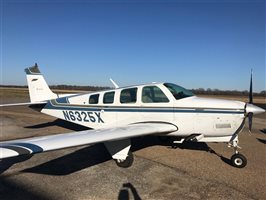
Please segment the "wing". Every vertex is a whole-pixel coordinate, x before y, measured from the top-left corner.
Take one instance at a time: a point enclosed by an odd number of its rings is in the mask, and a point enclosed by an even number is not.
[[[89,130],[77,132],[73,132],[65,134],[61,134],[48,136],[38,137],[16,140],[1,142],[0,145],[0,159],[4,158],[13,157],[20,155],[31,154],[54,150],[66,148],[97,143],[101,142],[112,141],[141,136],[155,134],[169,133],[177,130],[177,127],[172,124],[154,122],[156,123],[142,123],[134,124],[123,127],[112,128],[106,129],[93,130]]]

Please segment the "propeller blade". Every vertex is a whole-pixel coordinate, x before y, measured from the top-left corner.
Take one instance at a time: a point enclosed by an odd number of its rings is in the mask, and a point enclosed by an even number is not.
[[[253,113],[248,113],[248,117],[249,129],[250,134],[251,133],[252,127],[252,125]]]
[[[250,84],[249,97],[249,103],[252,104],[253,104],[253,83],[252,79],[253,71],[251,68],[251,75]]]

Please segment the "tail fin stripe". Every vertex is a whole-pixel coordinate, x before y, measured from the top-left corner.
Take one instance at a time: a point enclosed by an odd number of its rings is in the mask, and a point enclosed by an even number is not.
[[[25,71],[27,75],[41,75],[41,73],[38,67],[37,63],[34,63],[36,64],[32,67],[26,68]]]

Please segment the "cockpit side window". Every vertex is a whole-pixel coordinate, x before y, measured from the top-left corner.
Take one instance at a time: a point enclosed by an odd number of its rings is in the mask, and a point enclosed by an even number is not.
[[[175,98],[176,100],[188,97],[194,96],[194,94],[190,91],[180,86],[170,83],[166,83],[165,82],[164,87],[165,85]]]
[[[169,102],[169,100],[166,96],[161,90],[161,89],[156,86],[145,86],[147,87],[143,87],[142,92],[142,102],[145,103],[164,103]]]
[[[93,94],[95,95],[91,95],[89,99],[89,104],[98,104],[99,98],[99,94]]]
[[[137,88],[128,88],[130,89],[125,89],[121,91],[120,98],[120,103],[136,103],[137,99]]]
[[[103,101],[104,104],[112,104],[114,102],[114,98],[115,92],[108,92],[104,94]]]

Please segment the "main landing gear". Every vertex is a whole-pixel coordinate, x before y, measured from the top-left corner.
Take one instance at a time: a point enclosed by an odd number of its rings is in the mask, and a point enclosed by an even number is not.
[[[116,164],[120,167],[124,168],[128,168],[128,167],[132,166],[134,159],[134,157],[131,151],[130,152],[129,150],[128,155],[125,160],[119,159],[115,159]]]
[[[237,148],[241,148],[238,145],[238,136],[237,136],[229,143],[229,147],[233,147],[234,149],[235,154],[233,156],[232,154],[231,161],[233,166],[239,168],[244,168],[247,164],[247,158],[243,155],[238,152]]]
[[[130,139],[125,139],[123,140],[114,141],[106,142],[104,143],[106,147],[113,159],[119,167],[124,168],[128,168],[133,165],[134,159],[132,152],[130,151],[131,143]]]

